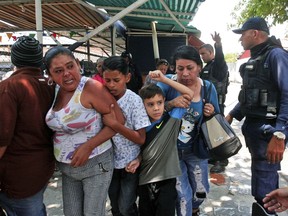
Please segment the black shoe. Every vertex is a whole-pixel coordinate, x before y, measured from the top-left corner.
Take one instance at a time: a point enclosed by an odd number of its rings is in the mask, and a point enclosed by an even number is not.
[[[267,213],[264,208],[264,207],[259,204],[260,203],[254,202],[252,205],[252,216],[277,216],[277,214],[275,213]]]
[[[221,160],[220,163],[221,166],[225,166],[226,167],[227,166],[229,162],[228,159],[224,159],[226,160]]]
[[[220,173],[225,171],[225,166],[222,166],[220,162],[221,161],[216,161],[215,165],[211,167],[210,172],[211,173]]]
[[[219,161],[218,161],[214,159],[209,159],[208,162],[209,164],[216,165],[217,162],[220,162],[220,165],[223,166],[227,166],[229,162],[228,159],[223,160]]]
[[[200,209],[198,208],[195,209],[193,208],[192,216],[199,216],[200,214]]]
[[[208,164],[216,165],[215,164],[217,161],[213,159],[209,159],[208,162]]]

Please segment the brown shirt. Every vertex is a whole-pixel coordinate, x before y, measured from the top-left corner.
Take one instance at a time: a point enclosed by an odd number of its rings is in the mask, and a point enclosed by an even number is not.
[[[54,95],[54,88],[47,85],[47,81],[41,74],[40,68],[26,67],[18,70],[13,73],[10,78],[0,82],[0,147],[7,146],[6,151],[0,161],[0,189],[6,193],[10,198],[24,198],[33,195],[41,190],[47,184],[49,179],[53,175],[55,160],[54,162],[53,150],[52,133],[45,123],[45,116],[52,103]]]

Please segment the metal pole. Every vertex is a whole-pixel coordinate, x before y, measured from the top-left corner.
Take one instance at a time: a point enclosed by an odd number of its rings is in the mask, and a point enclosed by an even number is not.
[[[154,56],[155,60],[159,59],[159,53],[158,40],[157,36],[156,23],[157,22],[153,21],[151,22],[152,32],[152,38],[153,46]]]
[[[111,38],[111,51],[112,55],[116,55],[116,29],[115,25],[111,25],[113,26],[110,26]]]
[[[35,6],[36,22],[36,26],[37,38],[41,45],[42,43],[43,45],[43,34],[42,17],[42,11],[41,0],[35,0]]]

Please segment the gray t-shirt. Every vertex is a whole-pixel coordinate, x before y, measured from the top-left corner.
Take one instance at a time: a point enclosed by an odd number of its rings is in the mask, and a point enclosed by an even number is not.
[[[168,115],[164,117],[163,116],[162,120],[155,124],[151,130],[146,133],[146,139],[148,142],[144,144],[142,152],[142,159],[140,167],[139,184],[140,185],[156,182],[168,179],[174,178],[181,175],[181,171],[179,163],[178,153],[177,146],[177,139],[181,122],[181,120],[173,118]]]

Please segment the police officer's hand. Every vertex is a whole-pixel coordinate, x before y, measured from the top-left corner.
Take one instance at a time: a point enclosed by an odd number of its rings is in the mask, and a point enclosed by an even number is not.
[[[225,117],[225,118],[229,124],[231,124],[233,120],[233,116],[231,114],[227,114]]]
[[[217,44],[221,44],[221,38],[219,34],[219,32],[218,34],[215,30],[214,34],[215,35],[211,34],[212,38],[215,42]]]
[[[276,163],[280,163],[283,158],[283,154],[285,149],[285,141],[281,139],[278,139],[274,136],[273,135],[269,143],[268,144],[266,155],[267,156],[267,160],[268,162],[273,164]]]

